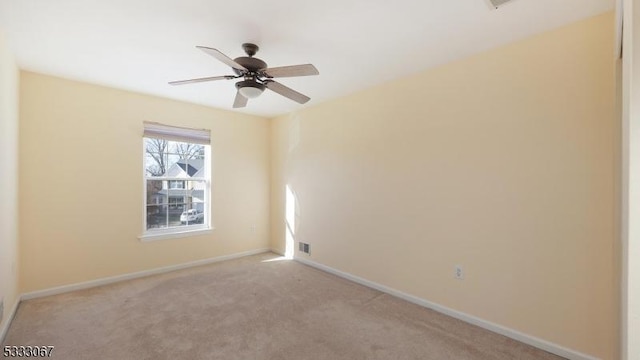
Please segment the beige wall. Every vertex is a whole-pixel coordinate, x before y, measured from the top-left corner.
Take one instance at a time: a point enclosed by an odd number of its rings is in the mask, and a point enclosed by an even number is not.
[[[0,299],[4,298],[4,313],[0,315],[0,330],[4,326],[11,310],[14,306],[18,297],[18,276],[17,272],[18,260],[18,180],[17,176],[18,170],[18,70],[4,38],[0,32],[0,200]]]
[[[640,302],[640,228],[638,220],[640,213],[640,41],[640,7],[637,3],[630,0],[624,0],[624,45],[622,75],[622,81],[618,83],[622,88],[623,152],[623,189],[622,193],[623,203],[622,220],[623,224],[622,241],[623,277],[622,281],[623,291],[623,327],[623,349],[622,360],[640,360]]]
[[[266,119],[148,96],[21,71],[20,106],[20,191],[21,291],[26,292],[235,253],[269,247],[269,125]],[[143,223],[142,142],[143,121],[153,121],[172,125],[210,129],[212,136],[212,199],[214,231],[212,235],[148,242],[139,241]]]
[[[272,247],[283,252],[285,245],[285,184],[290,186],[297,198],[295,239],[311,243],[311,260],[601,359],[615,359],[617,312],[613,250],[617,223],[614,212],[617,183],[616,156],[618,120],[615,115],[613,36],[613,14],[608,13],[407,78],[278,118],[272,121]],[[456,264],[463,265],[465,280],[455,280],[452,272]]]

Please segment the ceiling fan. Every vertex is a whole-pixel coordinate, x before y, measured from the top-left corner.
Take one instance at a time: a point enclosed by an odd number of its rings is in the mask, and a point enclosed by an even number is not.
[[[259,49],[257,45],[245,42],[242,46],[247,56],[244,56],[232,59],[216,49],[202,46],[195,46],[199,49],[231,67],[236,75],[226,75],[168,82],[171,85],[179,85],[210,81],[223,80],[228,80],[240,78],[245,79],[240,81],[236,82],[237,93],[234,101],[233,108],[241,108],[246,106],[248,99],[258,97],[266,88],[301,104],[308,102],[310,98],[280,83],[273,80],[273,78],[318,75],[318,71],[312,64],[308,64],[268,68],[266,63],[261,59],[253,57]]]

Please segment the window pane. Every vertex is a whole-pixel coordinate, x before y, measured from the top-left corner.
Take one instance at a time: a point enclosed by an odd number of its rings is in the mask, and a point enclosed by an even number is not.
[[[146,176],[164,176],[166,172],[167,168],[168,141],[160,139],[155,139],[147,138],[145,141],[145,164]]]
[[[201,159],[194,158],[186,160],[186,161],[188,172],[188,176],[191,177],[201,178],[205,176],[204,165],[204,160],[202,159]]]
[[[198,219],[196,220],[200,223],[204,223],[205,221],[205,204],[203,200],[198,198],[194,197],[191,206],[192,206],[192,210],[196,212],[198,215]]]
[[[184,189],[185,187],[185,181],[177,180],[172,180],[170,181],[169,182],[169,189]]]
[[[146,209],[146,213],[147,229],[152,229],[163,228],[167,227],[167,216],[166,205],[149,205]]]
[[[195,145],[196,147],[196,156],[193,158],[205,160],[204,159],[205,157],[205,147],[202,145]]]
[[[147,201],[147,205],[167,204],[167,181],[155,180],[147,180],[147,195],[146,193]]]
[[[180,219],[182,225],[187,225],[202,224],[204,221],[204,212],[195,208],[189,208],[194,204],[190,203],[185,205],[185,209],[182,213]]]
[[[190,159],[199,157],[201,153],[204,157],[204,147],[203,145],[187,143],[179,142],[170,142],[170,152],[179,156],[180,159]]]
[[[191,204],[191,208],[195,208],[199,210],[204,211],[205,194],[205,190],[206,184],[204,181],[197,181],[193,180],[191,181],[186,181],[185,184],[189,197],[189,203]]]
[[[170,177],[183,177],[183,173],[180,167],[180,157],[176,154],[170,154],[172,153],[168,154],[168,158],[167,165],[168,163],[167,172],[167,176]]]
[[[173,227],[185,225],[187,224],[182,224],[182,213],[186,210],[186,206],[183,201],[184,201],[183,197],[178,198],[176,197],[170,197],[170,202],[168,215],[169,219],[169,226]]]
[[[191,199],[190,207],[197,213],[197,221],[200,223],[205,223],[205,217],[206,207],[205,201],[206,197],[205,195],[206,185],[206,181],[190,181],[186,184],[190,191]]]

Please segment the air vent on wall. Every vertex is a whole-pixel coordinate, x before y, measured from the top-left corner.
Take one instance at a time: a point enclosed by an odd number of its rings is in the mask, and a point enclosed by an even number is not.
[[[299,242],[299,251],[308,254],[310,254],[310,245],[307,243]]]
[[[512,0],[488,0],[491,6],[497,9],[500,6]]]

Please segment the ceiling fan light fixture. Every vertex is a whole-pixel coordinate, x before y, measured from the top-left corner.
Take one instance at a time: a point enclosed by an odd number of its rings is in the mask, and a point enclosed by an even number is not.
[[[238,89],[239,93],[247,99],[251,99],[256,98],[261,95],[265,88],[264,85],[252,80],[244,80],[235,84]]]

